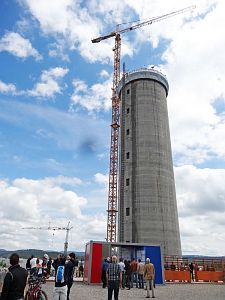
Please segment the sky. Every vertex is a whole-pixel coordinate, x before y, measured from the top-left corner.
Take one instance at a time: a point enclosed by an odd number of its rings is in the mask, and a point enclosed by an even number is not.
[[[170,88],[167,100],[170,126],[182,250],[183,254],[224,255],[225,225],[225,59],[225,21],[224,17],[225,5],[224,0],[141,0],[137,1],[129,0],[120,1],[96,0],[81,1],[73,0],[0,0],[0,217],[0,248],[11,250],[32,248],[62,250],[66,233],[62,230],[45,230],[48,226],[66,227],[69,221],[73,227],[69,233],[69,249],[83,251],[88,240],[105,240],[106,235],[111,109],[111,93],[113,69],[113,37],[94,45],[90,39],[110,33],[120,24],[120,28],[129,27],[132,21],[145,20],[193,5],[195,9],[122,35],[121,63],[125,62],[127,71],[153,66],[167,76]],[[43,227],[43,229],[23,229],[27,227]]]

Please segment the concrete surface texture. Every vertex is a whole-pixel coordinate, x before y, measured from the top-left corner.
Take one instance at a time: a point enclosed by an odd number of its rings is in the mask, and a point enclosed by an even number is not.
[[[157,71],[147,69],[141,70],[128,74],[127,78],[120,84],[121,112],[121,132],[120,155],[120,173],[119,196],[119,242],[125,242],[155,244],[162,244],[163,255],[181,255],[181,248],[174,178],[167,104],[168,83],[166,77]]]
[[[156,299],[165,300],[177,300],[186,299],[197,300],[201,299],[208,300],[225,300],[225,285],[211,284],[169,284],[164,286],[156,286],[155,293]],[[81,284],[74,283],[74,284],[71,290],[71,300],[86,300],[90,299],[97,300],[103,300],[107,299],[107,289],[104,289],[100,286],[89,286]],[[145,299],[146,295],[146,291],[141,289],[134,288],[130,290],[120,290],[119,295],[119,300],[132,299]],[[43,288],[48,294],[48,299],[53,299],[53,293],[54,283],[46,283]]]

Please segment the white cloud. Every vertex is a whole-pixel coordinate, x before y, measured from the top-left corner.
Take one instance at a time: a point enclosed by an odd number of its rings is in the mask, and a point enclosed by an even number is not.
[[[109,175],[107,174],[96,173],[94,177],[95,177],[95,181],[98,183],[102,184],[106,186],[108,185],[109,177]]]
[[[176,188],[178,205],[178,210],[180,222],[180,227],[183,252],[188,254],[191,253],[209,255],[220,255],[224,253],[221,247],[225,237],[224,230],[223,230],[225,223],[224,219],[225,207],[225,187],[223,183],[225,178],[225,169],[199,169],[190,165],[185,166],[177,167],[175,169]]]
[[[69,56],[66,54],[65,53],[65,49],[66,45],[65,45],[63,40],[58,40],[57,43],[54,43],[50,45],[49,56],[52,57],[60,58],[64,61],[70,62]]]
[[[39,180],[35,180],[23,178],[17,178],[11,183],[5,180],[0,180],[0,234],[5,237],[0,242],[0,247],[8,249],[23,248],[40,248],[47,249],[50,247],[49,242],[51,239],[51,232],[44,233],[39,230],[22,230],[23,227],[47,227],[51,220],[51,226],[65,227],[70,219],[73,228],[70,232],[70,241],[73,240],[73,249],[84,251],[84,244],[93,237],[100,240],[104,238],[105,224],[105,216],[100,214],[92,215],[83,214],[81,210],[88,205],[87,199],[70,190],[63,189],[60,184],[80,184],[80,179],[76,178],[70,178],[62,176],[54,178],[47,178]],[[54,249],[62,249],[66,233],[56,232]]]
[[[51,98],[55,96],[55,94],[61,94],[62,90],[60,86],[58,81],[62,78],[68,73],[68,69],[66,67],[66,69],[59,67],[55,67],[57,68],[52,68],[48,70],[44,70],[42,73],[40,82],[36,84],[32,90],[28,90],[27,93],[28,95],[42,98],[47,97]]]
[[[76,108],[77,104],[89,111],[97,110],[95,111],[104,110],[109,110],[111,106],[111,89],[112,81],[111,77],[102,83],[98,83],[94,84],[90,87],[83,81],[78,79],[74,79],[73,81],[74,91],[71,97],[71,105],[70,109],[72,110]]]
[[[33,48],[29,40],[24,38],[19,34],[15,32],[9,32],[4,35],[0,40],[0,52],[2,51],[6,51],[16,56],[24,59],[30,56],[32,56],[37,60],[43,59],[42,58],[40,54],[39,54],[37,50]]]
[[[60,85],[60,80],[67,74],[69,70],[66,68],[57,67],[55,68],[51,68],[48,70],[44,70],[41,75],[40,82],[37,83],[32,89],[24,91],[23,90],[19,91],[17,91],[16,87],[13,83],[7,84],[0,80],[0,93],[15,95],[27,95],[35,97],[44,98],[52,98],[57,94],[61,94],[62,92],[62,88]]]
[[[176,164],[191,163],[196,164],[203,163],[216,158],[220,159],[224,159],[225,155],[224,140],[225,125],[224,112],[218,113],[214,107],[214,103],[219,97],[225,104],[225,73],[222,62],[224,61],[225,34],[221,27],[224,22],[224,18],[222,12],[225,8],[223,1],[202,1],[200,7],[197,7],[196,14],[205,14],[203,18],[198,17],[191,22],[183,24],[179,31],[177,30],[176,35],[171,35],[167,32],[167,37],[171,39],[171,43],[163,55],[166,63],[163,67],[169,77],[170,90],[168,99],[172,142]],[[218,136],[221,141],[218,143]],[[213,6],[213,2],[218,4]]]
[[[95,2],[97,1],[91,1],[87,3],[87,7],[83,6],[77,1],[70,0],[60,1],[62,0],[49,1],[47,2],[43,0],[38,1],[32,0],[23,0],[22,2],[28,7],[33,17],[39,21],[42,31],[46,34],[52,35],[60,40],[63,38],[71,50],[77,50],[83,58],[91,62],[100,61],[106,63],[112,62],[113,60],[112,48],[114,44],[114,39],[110,39],[98,44],[92,44],[90,40],[115,28],[115,24],[121,23],[121,21],[124,10],[126,10],[126,19],[130,18],[131,14],[131,9],[128,8],[124,2],[118,1],[114,1],[111,3],[107,1]],[[132,55],[131,45],[127,41],[123,46],[122,50],[124,54]]]
[[[108,78],[110,75],[107,71],[103,69],[102,71],[101,69],[100,76],[102,78]]]
[[[13,95],[17,94],[16,87],[15,85],[11,83],[9,84],[7,84],[0,80],[0,93],[7,94],[11,94]]]
[[[43,181],[51,186],[54,185],[58,185],[60,186],[65,184],[66,185],[75,186],[73,185],[78,185],[82,184],[82,181],[78,178],[65,177],[65,176],[60,175],[56,177],[48,177],[45,179]]]

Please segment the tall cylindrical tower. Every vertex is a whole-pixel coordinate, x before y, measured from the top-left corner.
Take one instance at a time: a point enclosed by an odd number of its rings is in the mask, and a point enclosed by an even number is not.
[[[125,242],[140,243],[161,244],[165,255],[181,255],[181,248],[175,188],[170,137],[167,104],[167,96],[169,87],[166,77],[159,72],[153,69],[141,69],[127,74],[125,79],[121,81],[118,90],[121,101],[121,132],[120,155],[119,206],[119,242]]]

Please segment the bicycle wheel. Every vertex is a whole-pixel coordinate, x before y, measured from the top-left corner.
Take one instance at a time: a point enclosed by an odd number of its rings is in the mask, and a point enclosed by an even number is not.
[[[31,293],[28,291],[27,291],[25,296],[25,300],[33,300],[34,298],[32,294],[33,293]]]
[[[36,298],[36,300],[48,300],[47,294],[43,291],[41,290],[42,291],[38,291]]]

